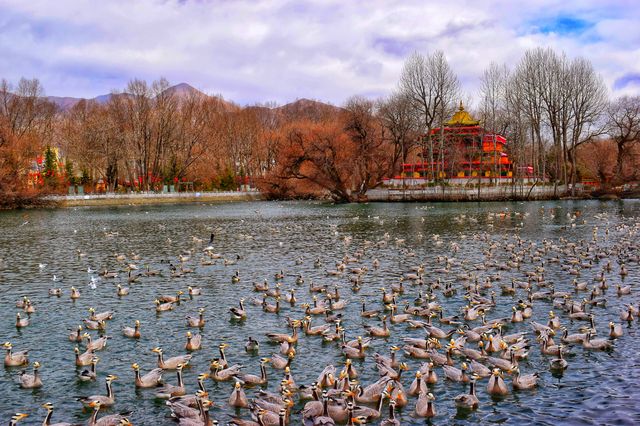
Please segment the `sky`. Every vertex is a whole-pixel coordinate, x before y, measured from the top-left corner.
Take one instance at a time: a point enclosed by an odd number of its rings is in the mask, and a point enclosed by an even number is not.
[[[371,97],[387,96],[395,89],[405,59],[414,51],[426,54],[441,49],[459,78],[466,96],[476,98],[483,70],[493,61],[514,68],[525,50],[539,46],[551,47],[572,57],[583,56],[590,60],[603,78],[612,96],[640,94],[640,0],[483,0],[467,1],[445,0],[312,0],[308,1],[218,0],[0,0],[0,77],[15,83],[22,77],[40,79],[48,95],[90,98],[124,88],[133,77],[151,81],[165,76],[173,85],[184,81],[209,94],[218,94],[241,105],[269,102],[286,103],[299,98],[311,98],[339,105],[352,95]]]

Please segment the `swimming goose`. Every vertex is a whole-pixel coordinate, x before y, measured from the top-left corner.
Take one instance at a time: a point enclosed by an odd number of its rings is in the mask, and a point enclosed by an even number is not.
[[[96,356],[92,356],[89,369],[84,369],[78,376],[78,380],[86,382],[89,381],[95,381],[97,377],[97,373],[96,368],[98,361],[99,363],[99,358]]]
[[[9,426],[13,426],[17,425],[17,423],[27,417],[28,417],[28,414],[24,413],[15,413],[11,418],[10,417]]]
[[[79,299],[81,295],[79,290],[76,288],[72,286],[70,290],[70,298],[73,300]]]
[[[564,346],[560,344],[560,349],[558,353],[559,357],[551,360],[550,363],[550,368],[552,371],[561,372],[565,370],[568,366],[568,362],[563,358],[564,349],[563,351]]]
[[[469,409],[473,410],[478,408],[479,404],[479,400],[475,393],[475,389],[476,381],[478,376],[473,375],[469,383],[469,393],[457,395],[454,399],[457,408],[462,409]]]
[[[112,319],[114,314],[112,311],[108,311],[100,313],[96,313],[94,308],[90,307],[89,310],[90,315],[89,320],[98,322],[101,321],[111,320]]]
[[[127,412],[117,414],[109,415],[104,416],[99,419],[97,417],[100,410],[104,405],[100,400],[97,400],[89,402],[88,407],[93,408],[93,412],[90,418],[87,423],[87,426],[131,426],[131,422],[125,417],[131,413]]]
[[[587,337],[585,341],[583,341],[583,346],[585,349],[596,350],[610,350],[613,348],[613,344],[610,340],[602,338],[592,339],[592,332],[589,331],[587,334]]]
[[[387,326],[387,316],[384,316],[381,318],[382,322],[382,327],[380,327],[369,325],[363,325],[368,334],[374,337],[390,337],[390,331]]]
[[[202,290],[200,289],[201,288],[188,286],[188,294],[190,297],[202,295]]]
[[[185,355],[175,356],[165,360],[163,356],[163,352],[160,347],[156,347],[150,350],[158,355],[157,366],[164,370],[173,370],[177,369],[179,364],[183,367],[187,366],[192,357],[193,356],[189,354]]]
[[[129,294],[129,288],[127,287],[122,287],[119,283],[117,286],[117,296],[121,297]]]
[[[15,324],[16,328],[22,328],[27,327],[30,323],[29,319],[27,318],[21,318],[20,313],[16,313],[16,320]]]
[[[106,386],[107,395],[95,395],[87,397],[79,397],[76,399],[84,405],[90,407],[90,403],[99,402],[102,407],[112,407],[115,403],[115,398],[112,387],[112,382],[117,380],[117,376],[112,375],[108,375],[105,380]]]
[[[202,335],[200,334],[192,334],[190,331],[186,333],[187,341],[185,345],[185,350],[190,351],[195,351],[201,349],[201,345]]]
[[[86,328],[90,330],[100,330],[102,331],[106,329],[106,322],[103,320],[96,321],[85,319],[83,319],[83,323],[84,323]]]
[[[122,332],[125,337],[133,338],[137,339],[141,337],[140,328],[140,321],[136,320],[134,324],[134,327],[123,327]]]
[[[42,387],[42,381],[39,374],[40,363],[36,361],[33,365],[33,374],[27,374],[24,370],[20,375],[20,386],[25,389],[33,389]]]
[[[246,319],[247,315],[244,305],[244,298],[239,299],[239,305],[238,307],[234,307],[228,308],[232,315],[232,318],[238,320]]]
[[[624,334],[623,332],[622,325],[611,322],[609,324],[609,337],[612,338],[616,338],[620,337]]]
[[[271,360],[268,358],[262,358],[260,361],[260,369],[261,375],[259,376],[254,375],[250,374],[240,374],[235,377],[239,380],[245,385],[249,386],[266,384],[267,380],[266,365]]]
[[[431,418],[436,416],[437,414],[434,403],[435,399],[434,395],[431,393],[426,393],[425,391],[421,390],[419,394],[419,397],[416,403],[415,409],[415,413],[418,417]]]
[[[539,377],[540,376],[536,373],[524,375],[521,375],[519,367],[516,366],[513,370],[516,374],[513,378],[512,383],[514,390],[526,390],[531,389],[537,386],[537,382]]]
[[[150,388],[159,386],[162,382],[162,376],[163,370],[159,368],[155,368],[143,376],[142,377],[140,373],[140,369],[139,364],[135,363],[131,366],[134,371],[135,377],[135,386],[138,388]]]
[[[245,345],[245,351],[248,352],[257,352],[259,349],[259,342],[251,337],[250,335]]]
[[[161,303],[160,300],[156,299],[155,298],[154,302],[156,306],[156,312],[163,312],[171,310],[175,309],[173,303],[167,302],[169,303]]]
[[[174,303],[178,305],[180,305],[181,300],[180,297],[185,293],[182,291],[177,291],[176,296],[164,295],[163,295],[157,298],[157,299],[161,304]]]
[[[240,382],[236,381],[234,388],[228,400],[228,404],[233,407],[240,408],[248,408],[249,404],[248,400]]]
[[[213,379],[216,381],[227,381],[236,376],[240,373],[241,365],[234,365],[225,369],[223,369],[221,365],[215,360],[211,362],[210,368],[212,372],[211,377]]]
[[[198,311],[199,315],[198,317],[186,316],[187,324],[190,327],[195,327],[200,328],[204,327],[205,323],[204,315],[205,309],[200,307]]]
[[[95,340],[92,340],[91,335],[87,333],[83,333],[83,337],[87,339],[86,350],[89,351],[97,351],[102,350],[106,347],[108,339],[110,339],[110,336],[103,336]]]
[[[54,410],[54,406],[52,403],[48,402],[41,405],[41,406],[47,410],[47,413],[42,423],[42,426],[74,426],[70,423],[64,422],[51,423],[51,418]]]
[[[491,395],[497,395],[501,396],[509,393],[508,389],[503,379],[500,369],[495,368],[492,373],[487,386],[487,392]]]
[[[28,350],[15,352],[12,351],[13,345],[9,342],[7,342],[2,345],[6,350],[4,361],[4,365],[8,367],[19,366],[27,365],[29,363],[28,358]]]
[[[183,364],[178,364],[176,367],[177,385],[166,384],[157,390],[155,397],[159,399],[168,399],[172,397],[181,396],[185,395],[186,391],[183,380],[182,369],[183,371]]]

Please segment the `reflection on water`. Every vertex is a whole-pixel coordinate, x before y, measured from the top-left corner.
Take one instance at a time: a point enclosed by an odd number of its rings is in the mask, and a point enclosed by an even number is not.
[[[53,421],[84,422],[88,417],[74,397],[104,392],[104,377],[112,373],[120,378],[113,384],[117,402],[113,412],[133,411],[130,418],[135,425],[171,424],[164,402],[153,399],[153,390],[134,390],[131,363],[138,362],[143,372],[155,367],[156,357],[149,349],[160,345],[168,357],[185,352],[186,315],[197,315],[198,308],[205,307],[207,324],[202,331],[204,348],[195,354],[185,379],[191,392],[196,390],[196,374],[207,370],[220,342],[227,342],[229,362],[245,364],[245,372],[259,374],[259,358],[279,350],[263,336],[268,331],[286,332],[285,317],[302,318],[302,308],[284,304],[280,315],[263,313],[258,306],[249,305],[247,322],[231,322],[228,310],[241,296],[254,297],[252,281],[274,282],[274,273],[284,269],[283,289],[298,287],[298,304],[312,300],[307,288],[308,281],[339,286],[342,297],[352,302],[343,313],[348,339],[363,333],[359,299],[368,299],[368,309],[382,309],[380,287],[389,287],[412,266],[425,264],[425,281],[459,282],[454,278],[467,270],[481,281],[500,272],[501,281],[494,282],[498,304],[488,318],[509,316],[515,298],[500,295],[499,284],[522,279],[542,263],[525,259],[520,270],[475,269],[484,260],[492,243],[492,260],[499,264],[508,260],[507,243],[516,243],[515,235],[541,248],[545,239],[561,246],[582,241],[606,251],[620,243],[640,218],[640,204],[636,201],[612,202],[554,202],[461,204],[374,204],[337,206],[308,202],[65,209],[0,213],[0,340],[12,342],[16,350],[29,349],[31,361],[41,361],[44,388],[34,391],[18,388],[19,369],[0,369],[0,419],[6,422],[14,411],[30,413],[24,424],[40,424],[46,411],[39,405],[51,401],[56,407]],[[519,365],[523,373],[540,372],[540,386],[534,391],[512,393],[501,399],[491,399],[486,392],[486,379],[478,383],[479,410],[471,413],[457,413],[452,399],[468,387],[446,381],[440,372],[440,381],[432,388],[438,413],[435,424],[640,424],[638,381],[640,377],[636,323],[632,323],[616,343],[614,352],[588,352],[574,346],[566,374],[556,378],[548,370],[549,357],[541,355],[538,345],[532,342],[529,358]],[[91,306],[98,312],[110,310],[116,312],[106,329],[111,338],[106,350],[99,352],[98,382],[77,382],[73,348],[66,335],[86,317]],[[344,361],[338,346],[316,337],[301,337],[291,372],[297,384],[310,384],[328,363],[339,365]],[[624,283],[632,285],[632,295],[617,298],[614,285],[621,282],[617,256],[612,256],[607,307],[594,308],[597,328],[604,336],[609,320],[617,321],[623,303],[638,303],[638,262],[630,263]],[[337,260],[364,249],[361,265],[367,267],[360,292],[353,295],[348,276],[326,276]],[[129,263],[162,271],[160,276],[143,277],[139,283],[127,284],[126,271],[113,280],[102,279],[93,284],[88,269],[121,271]],[[223,423],[237,413],[225,405],[233,384],[209,381],[205,384],[215,405],[211,414]],[[155,314],[154,298],[189,287],[201,287],[203,295],[186,300],[170,312]],[[402,344],[402,337],[422,337],[424,333],[395,323],[390,339],[374,339],[372,351],[387,354],[389,345]],[[545,262],[545,280],[555,284],[556,291],[571,291],[573,277],[557,263]],[[27,328],[15,329],[15,300],[27,295],[37,308]],[[229,260],[241,256],[236,264],[225,266],[222,259],[203,267],[202,250],[213,231],[215,250]],[[362,382],[369,383],[378,378],[372,356],[363,361],[354,361]],[[462,290],[453,298],[438,297],[448,315],[456,315],[465,303]],[[192,252],[184,267],[195,271],[177,279],[170,276],[170,264],[178,265],[178,254]],[[454,257],[459,261],[448,275],[436,273],[438,256]],[[141,340],[124,339],[119,329],[132,325],[136,319],[141,320]],[[552,302],[535,301],[533,319],[545,323]],[[414,399],[400,413],[403,426],[426,423],[412,416]],[[581,271],[580,280],[591,282],[609,258]],[[252,356],[243,351],[248,335],[260,340],[260,353]],[[406,359],[410,369],[402,379],[407,389],[421,360]],[[408,285],[397,306],[415,300],[419,290]],[[269,389],[275,391],[283,372],[268,368]],[[116,297],[117,283],[131,287],[129,296]],[[509,326],[509,332],[531,331],[527,322]],[[83,293],[75,303],[68,298],[71,285]],[[62,287],[62,298],[48,296],[49,287]],[[562,322],[574,333],[580,324],[571,322],[562,314]],[[242,282],[233,285],[230,277],[238,269]],[[173,371],[165,374],[166,382],[176,383]],[[594,226],[598,226],[598,242],[591,242]],[[301,286],[294,282],[298,273],[307,281]],[[636,244],[625,255],[638,256]],[[126,254],[126,262],[118,262],[117,254]],[[381,261],[379,269],[373,269],[373,259]],[[527,296],[520,290],[515,300]],[[323,266],[313,266],[318,257]],[[63,281],[52,282],[54,274]]]

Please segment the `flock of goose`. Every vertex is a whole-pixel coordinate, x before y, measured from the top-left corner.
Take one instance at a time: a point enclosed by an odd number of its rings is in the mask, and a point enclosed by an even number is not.
[[[94,300],[83,321],[60,338],[59,351],[75,352],[76,381],[104,383],[106,392],[76,397],[78,406],[85,406],[88,426],[130,425],[135,413],[119,411],[117,393],[146,389],[138,397],[166,401],[166,416],[155,424],[173,421],[185,426],[226,424],[244,426],[401,424],[401,419],[438,417],[439,407],[452,406],[461,412],[479,409],[481,392],[499,398],[516,391],[525,394],[540,385],[542,374],[569,374],[583,351],[615,351],[617,339],[625,339],[625,329],[640,318],[635,288],[623,283],[639,264],[638,223],[609,226],[605,216],[595,217],[589,225],[575,213],[568,222],[592,227],[592,237],[574,242],[565,238],[526,240],[516,232],[501,234],[481,233],[467,237],[481,253],[482,261],[473,262],[459,256],[463,242],[422,235],[422,244],[440,246],[441,256],[421,259],[405,241],[383,234],[377,240],[359,241],[347,234],[339,239],[340,258],[329,259],[306,254],[282,269],[276,265],[269,278],[251,284],[244,279],[243,268],[251,268],[242,254],[218,253],[217,238],[212,233],[208,244],[197,236],[176,256],[153,269],[137,254],[116,254],[117,269],[88,270],[100,276],[103,285],[113,285],[113,298],[127,298],[133,286],[144,286],[148,277],[161,276],[173,282],[174,294],[158,294],[146,287],[147,300],[139,300],[139,310],[155,309],[158,316],[186,305],[194,313],[160,339],[184,339],[184,352],[166,355],[161,345],[146,349],[156,356],[157,367],[145,372],[136,360],[143,354],[130,354],[131,377],[120,377],[100,369],[100,359],[109,357],[109,347],[122,339],[140,339],[146,328],[140,320],[117,327],[118,310],[99,310],[101,300]],[[21,371],[12,393],[48,387],[47,369],[67,369],[33,357],[19,340],[4,342],[4,367]],[[26,288],[15,303],[15,327],[26,334],[38,318],[38,298],[91,299],[91,290],[64,286],[65,279],[57,276],[47,294],[33,294]],[[217,263],[233,268],[219,285],[238,287],[237,305],[224,307],[197,302],[205,294],[216,290],[209,285],[185,286],[180,279],[196,272],[199,267]],[[211,317],[226,315],[240,333],[246,325],[254,325],[242,350],[256,361],[252,366],[237,364],[227,342],[205,340],[200,332],[209,326]],[[9,425],[41,415],[43,425],[64,425],[53,401],[38,407],[17,407]],[[315,339],[341,359],[338,364],[316,365],[313,353],[299,353],[298,341]],[[396,246],[406,263],[397,269],[375,256],[379,248]],[[196,383],[186,383],[182,374],[197,356],[208,359],[209,368],[198,372]],[[465,387],[454,399],[442,399],[435,390],[436,383]],[[545,371],[533,371],[527,359],[536,350],[546,362]],[[265,317],[277,317],[281,329],[256,333]],[[304,264],[327,277],[325,284],[299,272]],[[313,382],[301,383],[295,379],[298,372],[316,368]],[[397,277],[373,288],[383,269]],[[615,308],[620,320],[602,322],[602,313]],[[562,271],[562,278],[548,279],[545,271],[552,265]],[[232,407],[233,415],[215,411],[219,407]],[[113,383],[131,383],[114,392]],[[371,349],[383,341],[387,351]],[[375,371],[375,380],[363,380]]]

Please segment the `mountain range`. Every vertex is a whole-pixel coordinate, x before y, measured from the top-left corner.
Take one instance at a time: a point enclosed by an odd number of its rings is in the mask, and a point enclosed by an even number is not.
[[[288,115],[303,116],[310,116],[315,114],[319,111],[331,111],[340,110],[341,108],[319,101],[302,98],[293,102],[280,106],[269,107],[263,106],[251,106],[246,108],[271,110],[275,112],[280,112]],[[195,93],[215,98],[224,105],[227,111],[237,111],[242,108],[234,103],[223,99],[221,96],[211,96],[204,93],[186,83],[181,83],[170,87],[164,91],[170,93],[178,98],[185,98]],[[100,104],[106,104],[114,94],[106,94],[87,99],[83,98],[54,96],[47,96],[46,99],[54,104],[62,111],[67,111],[74,107],[77,103],[83,100],[90,101],[94,101]]]

